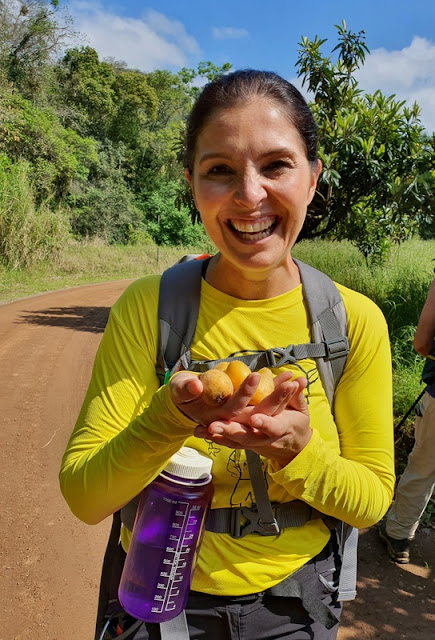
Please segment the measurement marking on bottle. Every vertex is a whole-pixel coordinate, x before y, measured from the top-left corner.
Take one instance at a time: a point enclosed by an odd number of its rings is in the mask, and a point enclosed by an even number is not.
[[[198,517],[192,515],[193,511],[198,512],[202,508],[197,505],[191,505],[187,502],[179,502],[173,516],[174,520],[171,524],[172,528],[172,532],[169,537],[170,542],[176,543],[172,546],[167,546],[165,550],[167,557],[163,559],[163,564],[168,568],[163,570],[159,573],[162,580],[157,586],[161,591],[158,600],[162,602],[162,607],[156,612],[161,613],[166,610],[167,611],[176,609],[177,605],[174,600],[180,593],[179,587],[185,578],[184,571],[188,565],[187,557],[191,556],[192,550],[190,546],[195,537],[195,526],[199,521]]]

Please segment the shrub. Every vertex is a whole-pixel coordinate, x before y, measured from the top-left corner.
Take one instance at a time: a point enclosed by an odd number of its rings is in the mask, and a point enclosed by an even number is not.
[[[60,208],[52,210],[48,199],[36,206],[34,188],[30,179],[31,171],[28,163],[22,160],[13,165],[5,154],[0,154],[0,259],[3,265],[12,268],[28,267],[40,260],[55,259],[68,237],[69,233],[69,227],[65,211]]]
[[[151,193],[145,197],[142,204],[144,211],[146,229],[157,245],[180,245],[184,246],[193,245],[203,246],[210,243],[201,224],[192,224],[189,209],[185,206],[176,207],[175,203],[180,190],[180,185],[176,181],[161,182]]]

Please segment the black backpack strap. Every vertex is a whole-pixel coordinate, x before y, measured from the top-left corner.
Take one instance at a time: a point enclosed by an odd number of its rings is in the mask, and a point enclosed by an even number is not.
[[[113,513],[111,530],[104,557],[100,581],[98,605],[95,633],[95,640],[99,640],[106,625],[114,614],[122,611],[117,592],[124,562],[125,554],[119,544],[121,527],[121,523],[120,510]]]

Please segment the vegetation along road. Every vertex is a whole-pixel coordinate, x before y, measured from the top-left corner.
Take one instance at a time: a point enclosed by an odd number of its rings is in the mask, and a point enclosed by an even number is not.
[[[110,523],[106,521],[94,527],[83,524],[70,513],[59,491],[57,476],[62,453],[80,407],[87,385],[94,356],[112,304],[129,281],[80,287],[32,297],[0,306],[0,388],[2,415],[0,450],[0,467],[2,478],[1,557],[0,640],[71,640],[92,638],[100,569]],[[359,592],[356,602],[345,604],[343,625],[338,640],[425,640],[432,637],[435,624],[435,530],[427,528],[419,530],[410,565],[399,567],[390,562],[373,529],[360,531]]]

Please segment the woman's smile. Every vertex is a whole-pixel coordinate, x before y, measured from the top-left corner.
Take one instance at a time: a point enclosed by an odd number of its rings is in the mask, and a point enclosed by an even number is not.
[[[256,242],[270,236],[274,231],[277,225],[277,216],[269,216],[267,217],[262,217],[259,219],[250,220],[232,219],[228,221],[228,224],[233,233],[243,241]]]

